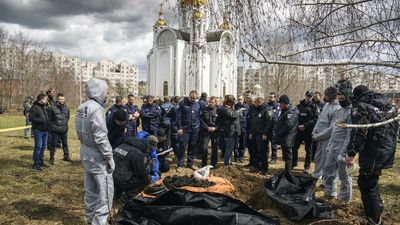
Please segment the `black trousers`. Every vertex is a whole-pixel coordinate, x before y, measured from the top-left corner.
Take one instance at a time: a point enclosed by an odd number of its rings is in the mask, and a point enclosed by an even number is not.
[[[293,169],[292,158],[293,158],[292,155],[292,147],[282,146],[281,145],[282,151],[282,156],[285,163],[285,170],[287,171],[291,171]]]
[[[218,143],[219,137],[217,133],[209,133],[209,132],[205,130],[201,130],[199,136],[199,155],[201,155],[202,162],[201,166],[203,167],[207,165],[208,159],[208,146],[211,139],[211,150],[212,148],[211,155],[211,165],[215,167],[217,163],[218,159]]]
[[[54,158],[56,150],[57,143],[61,140],[63,151],[64,158],[69,158],[69,150],[67,141],[68,137],[67,136],[67,132],[51,132],[52,139],[51,140],[49,148],[50,150],[50,160],[54,160]]]
[[[243,160],[244,155],[245,151],[245,149],[247,145],[246,140],[247,142],[247,135],[246,133],[242,131],[240,136],[236,137],[238,138],[237,143],[234,148],[234,159],[237,160]]]
[[[372,220],[377,224],[379,223],[381,215],[383,211],[383,203],[380,195],[379,186],[379,177],[382,171],[378,170],[373,171],[367,170],[361,168],[359,173],[358,182],[365,213],[368,218]]]
[[[298,150],[303,142],[304,140],[305,149],[306,153],[304,167],[305,169],[309,169],[310,167],[312,156],[312,141],[311,132],[299,131],[298,132],[296,136],[295,144],[292,150],[293,156],[293,167],[297,166],[298,162]]]
[[[249,139],[249,134],[247,134],[247,146],[249,154],[249,162],[250,160],[249,164],[250,166],[255,167],[256,165],[256,149],[252,140]]]
[[[262,140],[262,134],[253,134],[253,139],[252,137],[253,144],[253,148],[254,146],[256,154],[255,163],[256,163],[255,166],[261,171],[267,171],[268,169],[268,159],[269,151],[268,140]]]

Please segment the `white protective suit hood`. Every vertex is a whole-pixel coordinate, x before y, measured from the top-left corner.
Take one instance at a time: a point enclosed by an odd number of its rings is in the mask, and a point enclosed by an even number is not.
[[[104,105],[104,101],[108,91],[108,86],[106,82],[106,81],[100,79],[92,78],[87,82],[86,93],[88,97],[88,98],[92,99],[99,103],[99,104],[103,106]]]

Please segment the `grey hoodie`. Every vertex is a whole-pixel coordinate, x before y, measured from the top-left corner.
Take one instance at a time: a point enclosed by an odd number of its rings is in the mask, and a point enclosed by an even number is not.
[[[108,90],[108,86],[105,81],[93,78],[88,81],[86,91],[87,95],[89,99],[80,105],[76,113],[75,127],[77,131],[78,137],[81,143],[81,160],[87,160],[95,164],[99,162],[105,164],[112,156],[112,149],[107,137],[108,131],[106,125],[105,115],[103,109],[104,100]]]
[[[338,101],[335,101],[331,103],[326,103],[321,113],[313,130],[312,134],[313,138],[317,141],[329,140],[330,139],[332,130],[335,125],[334,121],[337,111],[341,109],[340,105],[339,105]]]

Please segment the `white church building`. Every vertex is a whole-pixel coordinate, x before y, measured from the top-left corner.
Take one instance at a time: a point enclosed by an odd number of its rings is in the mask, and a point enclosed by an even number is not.
[[[162,5],[160,11],[158,19],[153,27],[154,34],[153,47],[150,51],[147,57],[148,71],[148,86],[149,94],[156,96],[183,96],[188,95],[191,90],[196,90],[198,93],[205,92],[211,96],[222,97],[228,94],[237,95],[237,75],[236,64],[237,66],[235,36],[228,21],[228,15],[225,13],[223,23],[219,26],[219,30],[214,31],[210,31],[210,13],[207,0],[180,0],[178,4],[179,16],[179,28],[177,29],[168,26],[165,20]]]

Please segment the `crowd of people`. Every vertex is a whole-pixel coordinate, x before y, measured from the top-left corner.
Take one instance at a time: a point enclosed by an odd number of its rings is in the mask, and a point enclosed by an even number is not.
[[[352,199],[352,178],[350,174],[355,154],[359,154],[360,172],[358,182],[364,206],[369,224],[383,224],[381,217],[383,206],[379,192],[378,183],[381,170],[392,166],[396,144],[397,122],[389,123],[379,127],[367,129],[362,128],[350,129],[336,124],[361,124],[376,123],[394,117],[397,111],[382,95],[369,90],[366,86],[360,85],[353,89],[350,81],[342,80],[324,90],[323,95],[319,92],[306,91],[304,99],[296,106],[292,104],[288,96],[283,94],[278,97],[274,92],[269,93],[267,101],[263,96],[237,95],[226,95],[221,103],[217,97],[191,91],[187,97],[164,97],[163,101],[150,95],[144,96],[143,105],[139,109],[134,95],[116,96],[115,103],[104,115],[104,105],[107,100],[108,87],[105,81],[97,79],[88,80],[86,91],[88,99],[77,109],[75,126],[81,145],[80,155],[85,171],[85,201],[88,224],[105,224],[112,205],[113,198],[124,192],[129,196],[134,196],[143,190],[147,185],[160,179],[162,173],[170,170],[171,157],[170,152],[175,156],[177,172],[181,172],[184,167],[194,170],[209,165],[216,169],[221,166],[231,166],[233,162],[249,167],[249,171],[267,176],[269,164],[275,164],[278,159],[278,146],[282,152],[282,158],[285,164],[283,169],[289,172],[298,166],[298,154],[301,144],[304,143],[305,155],[303,172],[319,180],[324,190],[324,199],[336,199],[344,206]],[[67,141],[68,121],[70,117],[69,110],[65,103],[64,95],[60,93],[55,96],[55,90],[51,89],[45,94],[39,94],[36,101],[30,106],[31,98],[27,99],[24,112],[27,117],[27,124],[32,123],[32,134],[35,139],[34,159],[33,170],[40,171],[45,164],[43,158],[44,149],[49,145],[50,155],[50,163],[54,165],[54,153],[60,139],[64,152],[64,160],[70,161]],[[248,165],[244,165],[244,156],[247,149],[249,157]],[[314,170],[310,171],[312,161],[315,165]],[[29,138],[29,131],[25,131],[25,137]],[[201,162],[196,165],[196,157]],[[336,187],[339,179],[341,187]]]

